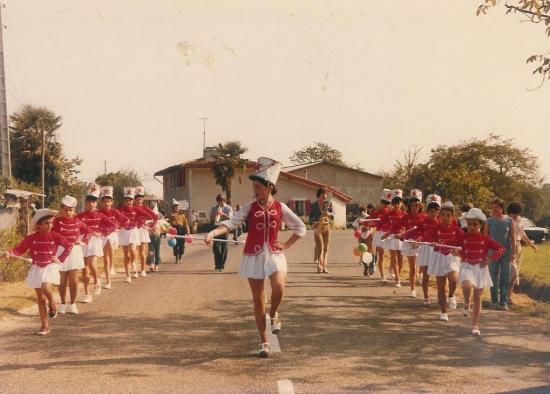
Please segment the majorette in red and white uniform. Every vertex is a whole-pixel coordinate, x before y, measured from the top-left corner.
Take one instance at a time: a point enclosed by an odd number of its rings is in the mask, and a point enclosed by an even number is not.
[[[63,251],[58,255],[58,259],[62,262],[66,260],[70,253],[72,248],[72,244],[55,231],[43,232],[36,231],[26,237],[15,247],[8,252],[14,255],[21,256],[29,250],[29,255],[32,260],[32,265],[27,275],[26,280],[27,285],[32,288],[41,288],[43,283],[49,283],[59,285],[60,281],[59,268],[59,264],[53,263],[52,259],[57,253],[60,248]],[[34,227],[40,219],[49,216],[54,216],[59,212],[45,208],[37,211],[32,219],[31,225]]]
[[[454,249],[436,245],[434,248],[434,253],[432,262],[428,268],[428,274],[436,276],[447,276],[451,271],[459,272],[460,268],[460,257],[452,253]],[[433,242],[441,245],[460,246],[465,235],[458,225],[456,221],[451,221],[451,223],[447,226],[440,222],[434,229],[430,238],[427,242]],[[445,202],[440,209],[448,209],[454,212],[454,205],[450,202]]]
[[[474,287],[479,289],[492,287],[493,285],[489,272],[488,266],[482,267],[479,265],[487,258],[489,250],[492,250],[491,260],[497,261],[502,257],[504,250],[500,244],[489,237],[480,233],[474,234],[467,232],[461,241],[461,253],[462,261],[460,269],[459,279],[461,283],[467,281],[471,282]],[[479,208],[471,208],[464,217],[467,219],[475,219],[484,222],[488,219]]]
[[[149,213],[142,209],[142,207],[138,207],[132,205],[128,206],[125,206],[118,208],[119,212],[123,214],[126,219],[119,234],[120,242],[121,246],[127,246],[131,244],[137,245],[141,245],[142,241],[141,234],[138,225],[139,222],[143,226],[146,220],[153,219]],[[124,187],[124,200],[129,199],[134,200],[135,196],[135,187]],[[156,214],[154,218],[156,221]]]
[[[387,212],[389,211],[389,206],[388,206],[391,202],[392,191],[389,189],[384,189],[381,198],[381,207],[373,212],[372,213],[369,218],[374,219],[381,219],[375,222],[376,231],[373,237],[373,248],[383,248],[383,242],[381,239],[388,230],[388,222],[385,220]]]
[[[89,227],[92,232],[90,239],[87,245],[84,249],[84,257],[90,257],[92,256],[103,257],[103,236],[101,235],[100,226],[108,226],[112,227],[118,225],[102,213],[97,209],[92,210],[86,210],[78,214],[77,217]],[[93,182],[88,184],[87,189],[86,199],[92,199],[96,201],[99,199],[100,193],[100,186]]]
[[[59,270],[63,272],[78,269],[84,268],[84,261],[83,250],[86,246],[92,233],[88,226],[75,216],[71,217],[63,217],[59,216],[54,219],[54,224],[52,230],[57,232],[69,242],[73,246],[67,259],[60,265]],[[61,199],[61,205],[76,209],[77,202],[76,198],[66,195]]]
[[[110,219],[110,223],[105,221],[99,223],[99,231],[103,234],[102,241],[104,247],[108,241],[113,249],[117,249],[120,242],[119,239],[119,230],[127,220],[123,214],[118,210],[112,207],[108,208],[99,209],[100,213]],[[101,189],[100,199],[114,199],[114,188],[111,186],[106,186]]]
[[[137,217],[137,227],[139,231],[140,235],[141,243],[150,243],[149,229],[154,228],[158,218],[158,216],[153,210],[146,206],[142,205],[135,205],[133,206],[139,209]],[[135,197],[144,197],[145,191],[144,186],[139,186],[135,188]]]
[[[439,219],[437,217],[431,217],[426,213],[426,217],[420,226],[419,230],[420,234],[418,240],[425,242],[433,242],[432,237],[433,233],[439,224]],[[418,249],[417,266],[422,267],[429,267],[430,263],[432,263],[435,256],[433,247],[430,245],[421,245]],[[439,208],[441,207],[441,197],[436,194],[428,194],[426,201],[426,211],[432,206]]]
[[[383,219],[387,226],[387,231],[389,234],[393,234],[393,229],[397,227],[400,223],[401,219],[405,214],[401,208],[392,207],[386,214]],[[387,250],[395,250],[400,251],[402,247],[402,241],[396,237],[387,237],[383,242],[383,248]],[[395,201],[401,202],[403,198],[403,191],[400,189],[393,189],[392,192],[392,206]]]
[[[420,238],[422,225],[426,218],[426,214],[419,212],[414,214],[410,213],[406,213],[392,230],[392,233],[397,234],[409,230],[411,230],[403,235],[402,239],[413,240],[417,241]],[[413,248],[412,244],[404,241],[402,248],[402,254],[405,256],[417,256],[420,248]],[[410,191],[409,202],[422,202],[422,191],[418,189],[414,189]],[[416,227],[415,231],[410,229]]]
[[[286,204],[273,199],[265,209],[258,201],[253,201],[243,205],[239,211],[229,220],[220,223],[231,231],[247,222],[248,234],[244,250],[244,254],[239,271],[239,275],[249,278],[258,279],[264,279],[276,272],[287,272],[287,263],[284,253],[275,246],[280,228],[282,222],[298,236],[303,237],[306,233],[306,228],[301,219],[294,214]],[[258,161],[260,170],[249,178],[254,179],[263,179],[275,185],[281,169],[282,164],[271,159],[261,157]]]

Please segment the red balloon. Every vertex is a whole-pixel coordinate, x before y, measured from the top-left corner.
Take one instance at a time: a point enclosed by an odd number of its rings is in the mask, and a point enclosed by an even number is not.
[[[177,235],[177,229],[172,227],[172,229],[171,227],[168,231],[168,234],[173,235]]]
[[[191,236],[186,236],[185,238],[185,242],[189,244],[191,244],[193,242],[193,238],[189,237]]]
[[[361,230],[357,229],[359,230],[357,230],[354,232],[354,236],[357,240],[358,239],[361,237]]]

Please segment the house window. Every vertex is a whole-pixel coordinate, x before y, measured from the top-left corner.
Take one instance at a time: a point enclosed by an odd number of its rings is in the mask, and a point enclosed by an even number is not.
[[[170,180],[171,190],[174,191],[177,189],[177,182],[178,174],[176,173],[174,173],[170,175]]]
[[[294,200],[295,205],[295,209],[294,211],[297,216],[304,216],[306,212],[305,211],[305,200]]]

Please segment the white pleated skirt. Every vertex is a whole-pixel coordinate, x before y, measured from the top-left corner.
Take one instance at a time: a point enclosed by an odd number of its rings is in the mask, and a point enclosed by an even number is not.
[[[460,257],[450,254],[446,255],[439,252],[433,252],[433,258],[432,262],[428,267],[428,274],[435,276],[447,276],[451,272],[460,272]]]
[[[397,238],[391,237],[387,237],[383,242],[383,249],[388,250],[398,251],[402,250],[403,242]]]
[[[125,246],[127,246],[131,244],[137,245],[141,244],[141,238],[140,233],[137,227],[132,228],[128,230],[129,229],[121,229],[119,233],[120,245]]]
[[[105,247],[107,243],[108,241],[113,249],[117,249],[119,245],[120,241],[119,240],[119,235],[117,231],[114,231],[107,236],[103,236],[102,239],[102,243],[103,247]]]
[[[284,253],[272,253],[265,244],[262,250],[258,255],[243,255],[239,271],[239,275],[243,277],[255,279],[264,279],[269,277],[276,272],[287,272],[287,262]]]
[[[429,245],[421,245],[419,248],[418,256],[416,264],[420,267],[429,267],[429,265],[433,262],[434,256],[434,252],[435,254],[433,247]]]
[[[152,240],[150,240],[149,230],[148,230],[145,228],[141,228],[137,230],[139,230],[141,243],[148,243]]]
[[[55,263],[52,263],[43,268],[33,264],[30,269],[27,275],[26,280],[26,284],[31,288],[41,288],[43,283],[48,283],[56,285],[60,284],[59,264]]]
[[[65,261],[59,264],[59,271],[64,272],[72,270],[84,268],[84,261],[83,246],[77,244],[72,247],[71,251]],[[58,249],[57,256],[59,256],[64,250],[64,248],[60,246]]]
[[[84,257],[89,257],[93,256],[102,257],[103,255],[103,242],[102,237],[95,236],[91,236],[88,243],[86,246],[83,246],[84,252]]]
[[[493,286],[489,271],[488,266],[481,268],[479,264],[470,264],[466,262],[462,262],[460,266],[459,281],[462,283],[466,281],[471,282],[474,287],[478,289],[485,288],[489,288]]]
[[[409,242],[404,242],[403,241],[401,250],[403,256],[418,256],[419,254],[421,245],[415,248],[412,247],[413,243]]]
[[[376,230],[373,237],[373,247],[376,248],[378,247],[383,248],[383,242],[381,239],[385,232],[377,230]]]

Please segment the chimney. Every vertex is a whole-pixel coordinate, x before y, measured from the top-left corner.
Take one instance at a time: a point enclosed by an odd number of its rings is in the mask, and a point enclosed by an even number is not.
[[[205,147],[203,151],[203,159],[204,159],[209,162],[212,162],[216,160],[216,157],[215,157],[217,153],[218,152],[216,147]]]

